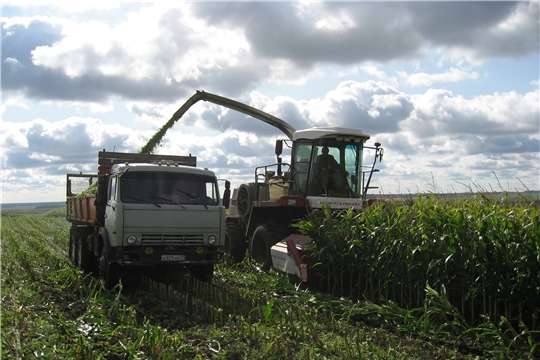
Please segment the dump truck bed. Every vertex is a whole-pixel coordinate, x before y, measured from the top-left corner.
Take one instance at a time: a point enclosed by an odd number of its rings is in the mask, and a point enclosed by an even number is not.
[[[93,225],[96,219],[96,208],[95,204],[96,196],[94,195],[89,195],[85,197],[78,197],[76,196],[68,197],[66,201],[67,211],[66,216],[68,221],[77,223]]]

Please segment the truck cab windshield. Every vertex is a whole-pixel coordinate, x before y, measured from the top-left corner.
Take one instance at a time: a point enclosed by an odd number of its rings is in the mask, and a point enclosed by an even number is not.
[[[201,175],[176,173],[142,172],[129,172],[120,177],[120,198],[123,203],[142,203],[165,204],[181,204],[218,205],[219,201],[217,182],[214,177]]]

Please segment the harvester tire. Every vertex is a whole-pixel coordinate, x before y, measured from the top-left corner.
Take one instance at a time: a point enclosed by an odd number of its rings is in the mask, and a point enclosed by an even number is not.
[[[272,259],[270,250],[273,245],[282,240],[289,235],[286,227],[278,222],[272,221],[268,221],[258,226],[255,230],[252,237],[250,245],[250,253],[252,258],[261,265],[261,267],[264,271],[268,271],[272,266]]]
[[[247,246],[246,245],[246,238],[242,229],[238,224],[232,223],[228,223],[226,229],[226,235],[225,252],[230,255],[230,259],[233,264],[241,262],[244,258]]]

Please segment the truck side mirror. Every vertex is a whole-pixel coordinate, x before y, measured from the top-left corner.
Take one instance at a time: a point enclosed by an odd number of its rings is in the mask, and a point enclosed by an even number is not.
[[[276,156],[280,156],[282,154],[283,146],[283,140],[276,140],[275,150]]]
[[[225,181],[225,189],[223,197],[223,206],[227,209],[229,208],[230,204],[230,193],[231,195],[230,187],[230,183],[229,181]]]
[[[107,202],[107,177],[106,175],[102,175],[98,177],[98,190],[97,194],[98,204],[101,205],[105,205]]]

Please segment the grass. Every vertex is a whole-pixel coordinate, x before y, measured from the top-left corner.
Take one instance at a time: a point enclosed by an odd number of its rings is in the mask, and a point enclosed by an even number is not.
[[[167,286],[142,275],[132,274],[114,291],[106,291],[98,280],[81,272],[70,263],[67,256],[69,225],[65,220],[65,208],[41,214],[13,215],[2,216],[2,234],[1,288],[2,310],[1,324],[2,358],[24,359],[35,358],[59,359],[371,359],[474,359],[478,357],[507,358],[523,358],[526,354],[493,341],[485,341],[482,347],[468,344],[457,334],[436,337],[421,327],[414,331],[399,331],[405,326],[419,321],[415,314],[392,303],[378,304],[367,301],[356,301],[322,292],[316,292],[293,283],[285,276],[273,272],[265,273],[249,260],[233,266],[222,265],[218,266],[212,285],[199,282],[187,275],[179,277],[174,285]],[[444,301],[444,296],[433,292],[430,302]],[[481,330],[495,332],[496,327]]]

